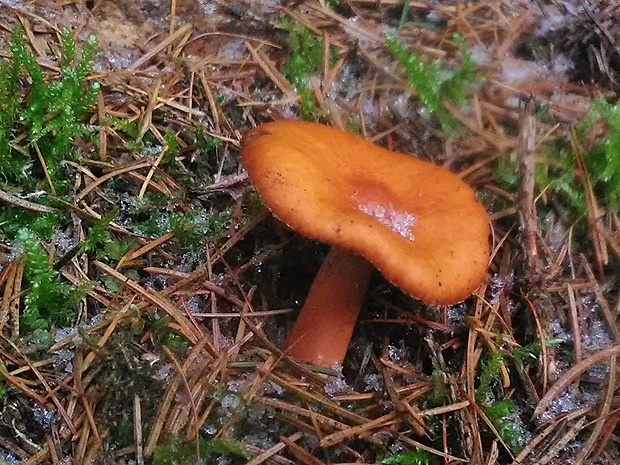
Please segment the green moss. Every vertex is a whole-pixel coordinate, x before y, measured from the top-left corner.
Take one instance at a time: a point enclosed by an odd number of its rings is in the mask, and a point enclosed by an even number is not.
[[[485,413],[499,434],[501,438],[511,450],[512,452],[517,453],[525,446],[529,438],[529,434],[522,423],[515,420],[514,416],[516,415],[514,403],[509,399],[504,399],[492,403],[491,405],[483,409]]]
[[[411,465],[434,465],[439,463],[436,457],[425,451],[420,449],[412,449],[412,450],[402,453],[390,456],[381,461],[382,464]]]
[[[22,63],[16,55],[13,55],[12,59],[0,62],[0,169],[3,175],[23,179],[27,176],[29,168],[29,159],[16,151],[10,145],[15,135],[15,127],[20,109],[21,105],[18,99],[18,80],[21,75]]]
[[[61,280],[60,274],[52,266],[49,262],[47,254],[42,247],[40,238],[31,229],[23,228],[17,232],[16,245],[17,249],[22,249],[25,262],[24,271],[24,286],[23,309],[20,323],[26,331],[47,330],[51,325],[66,326],[71,324],[75,316],[75,305],[83,295]]]
[[[231,225],[232,221],[232,210],[228,210],[221,212],[213,212],[207,215],[199,211],[192,211],[179,214],[173,213],[170,218],[171,229],[175,232],[177,238],[184,249],[190,250],[194,250],[196,246],[202,247],[204,241],[224,235],[227,230]]]
[[[587,167],[595,188],[599,190],[603,199],[609,208],[616,210],[620,207],[620,104],[613,105],[597,98],[593,103],[587,115],[578,128],[578,133],[582,139],[586,139],[597,121],[603,121],[606,130],[602,139],[593,141],[591,148],[585,156]]]
[[[385,39],[388,49],[404,68],[405,74],[410,86],[415,90],[417,97],[430,114],[438,119],[443,129],[453,131],[459,128],[458,123],[444,107],[445,103],[463,104],[471,95],[482,78],[477,69],[463,39],[456,33],[453,38],[461,54],[461,66],[455,69],[443,67],[438,61],[428,61],[418,54],[407,50],[396,36],[387,34]]]
[[[620,105],[613,105],[601,100],[595,100],[584,119],[575,126],[576,141],[582,151],[587,171],[600,206],[606,207],[614,211],[620,209]],[[573,146],[569,141],[558,139],[546,144],[542,149],[544,155],[535,165],[535,179],[537,191],[546,193],[545,198],[570,223],[586,216],[587,210],[586,196],[583,181],[579,175],[579,168]],[[495,169],[495,176],[503,188],[513,192],[518,189],[519,180],[516,153],[500,154]],[[536,114],[544,118],[544,110]],[[595,132],[594,127],[603,130]]]
[[[182,465],[197,464],[196,441],[184,442],[180,438],[172,437],[165,437],[162,444],[156,447],[150,461],[151,465],[168,465],[177,464]],[[237,459],[234,463],[245,463],[251,458],[250,454],[245,448],[241,442],[228,438],[221,438],[209,440],[199,438],[198,448],[201,459],[201,463],[214,463],[216,457],[225,455]]]
[[[81,250],[84,252],[92,252],[103,247],[108,243],[113,241],[110,233],[108,229],[110,223],[113,219],[116,213],[117,209],[114,208],[104,215],[89,228],[87,237],[81,245]]]
[[[12,242],[17,236],[18,231],[23,228],[27,228],[36,234],[45,241],[51,238],[55,228],[58,223],[64,220],[64,215],[60,214],[42,214],[34,211],[26,210],[13,206],[2,205],[0,209],[0,240],[7,242]]]
[[[27,47],[18,29],[13,29],[9,43],[11,57],[0,63],[0,172],[3,183],[2,189],[20,195],[38,193],[50,189],[37,150],[39,150],[52,183],[58,194],[62,193],[67,184],[63,163],[64,159],[77,158],[72,145],[76,138],[91,136],[97,128],[83,123],[83,116],[94,104],[99,88],[98,83],[88,83],[86,78],[92,67],[97,49],[96,39],[92,36],[88,38],[80,53],[76,53],[76,44],[69,30],[64,28],[61,33],[60,72],[49,79],[44,75],[33,54]],[[20,317],[21,327],[32,334],[33,341],[43,343],[50,342],[49,329],[53,326],[66,326],[73,322],[77,301],[84,295],[85,289],[74,289],[62,280],[60,275],[50,263],[43,242],[51,238],[59,223],[65,220],[65,214],[42,214],[4,205],[0,212],[0,239],[11,244],[16,251],[21,251],[24,260],[23,309]],[[51,203],[44,196],[36,200],[43,205]]]
[[[515,364],[518,369],[523,369],[530,364],[538,361],[541,354],[541,349],[542,345],[540,340],[536,340],[524,346],[510,350],[510,354]],[[553,338],[555,339],[548,339],[544,342],[546,347],[553,347],[566,341],[562,339]]]
[[[160,199],[158,195],[148,191],[145,196],[140,200],[136,199],[136,203],[124,212],[128,225],[128,229],[135,233],[151,237],[158,237],[170,232],[170,213],[167,208],[167,199],[163,198]]]
[[[234,205],[220,212],[215,211],[208,213],[199,208],[188,210],[187,206],[183,209],[176,205],[175,201],[168,198],[152,192],[148,192],[143,199],[130,208],[123,211],[123,219],[127,224],[127,228],[136,233],[151,237],[159,237],[173,231],[176,235],[177,242],[181,250],[174,250],[177,254],[186,252],[203,254],[205,242],[224,235],[232,223],[232,218],[234,211]],[[119,248],[126,249],[123,245],[119,244]],[[109,252],[115,252],[111,248]]]
[[[584,187],[577,176],[577,167],[574,155],[567,141],[558,140],[545,146],[545,156],[542,162],[537,164],[535,168],[535,178],[537,190],[544,190],[549,194],[557,209],[570,220],[574,220],[586,213],[586,204]]]
[[[173,131],[167,130],[164,134],[164,139],[165,143],[164,154],[161,165],[162,169],[166,169],[167,166],[174,162],[175,157],[177,157],[180,150],[177,138]]]
[[[36,151],[32,146],[36,143],[39,148],[54,186],[60,191],[64,186],[62,160],[73,156],[72,143],[76,138],[93,135],[97,128],[80,121],[85,112],[93,106],[99,89],[98,83],[87,83],[86,78],[92,67],[98,44],[94,36],[88,38],[79,57],[75,53],[75,42],[68,29],[63,29],[61,36],[61,67],[59,76],[49,82],[45,80],[41,69],[32,53],[27,48],[18,29],[14,29],[9,44],[12,54],[11,58],[2,63],[0,73],[0,170],[7,181],[31,187],[33,174],[40,181],[44,179],[42,169],[33,170],[32,166],[39,166]],[[18,144],[14,143],[15,136],[25,133],[27,137]],[[46,184],[39,182],[41,188],[47,188]],[[30,81],[29,85],[25,88],[22,83]]]
[[[433,389],[425,398],[427,405],[432,407],[444,405],[446,401],[449,401],[449,390],[444,378],[442,370],[440,369],[435,360],[433,360],[433,366],[434,366],[432,375]]]
[[[198,125],[194,130],[194,134],[195,140],[201,154],[204,155],[210,155],[214,153],[214,149],[219,146],[220,140],[216,138],[205,133],[202,125]]]
[[[348,117],[346,127],[349,132],[356,135],[360,135],[361,134],[361,130],[359,122],[352,116]]]
[[[136,245],[136,239],[130,236],[123,236],[121,239],[104,242],[103,248],[104,248],[105,257],[110,260],[117,261],[121,259],[125,255]]]
[[[476,400],[479,402],[485,402],[492,394],[492,389],[500,384],[500,363],[503,359],[502,351],[498,350],[493,353],[485,352],[485,358],[483,359],[481,364],[482,368],[478,376],[478,386],[476,390]]]
[[[283,19],[282,26],[286,29],[290,36],[291,44],[291,54],[282,67],[282,71],[286,78],[295,86],[306,85],[308,77],[318,73],[320,69],[323,57],[323,42],[319,39],[314,37],[300,22]]]
[[[142,323],[135,325],[134,329],[136,329],[140,326],[145,330],[150,330],[153,336],[157,348],[165,346],[176,353],[184,353],[188,345],[187,341],[180,335],[172,330],[169,326],[169,317],[166,313],[158,312],[150,316],[142,318]]]
[[[138,139],[139,133],[139,121],[136,119],[133,120],[129,119],[121,119],[113,117],[106,117],[104,121],[107,125],[122,136],[123,144],[127,150],[138,153],[142,153],[144,150],[144,139]]]
[[[296,89],[300,98],[300,112],[302,119],[316,121],[326,118],[314,101],[309,82],[309,77],[319,74],[323,59],[323,41],[315,37],[299,22],[285,19],[280,22],[290,35],[291,43],[291,54],[280,70]]]
[[[114,332],[103,347],[97,346],[99,335],[79,329],[81,348],[89,348],[98,354],[94,362],[98,374],[96,379],[97,387],[97,402],[93,404],[93,411],[96,422],[101,431],[109,431],[108,435],[102,438],[104,451],[112,453],[122,448],[134,444],[132,435],[133,423],[132,411],[135,396],[139,396],[142,415],[142,426],[144,431],[150,430],[167,384],[158,380],[157,373],[161,365],[141,358],[149,343],[141,342],[122,323]],[[131,306],[129,312],[136,315],[139,311],[136,306]]]
[[[516,192],[519,185],[519,176],[517,168],[516,152],[498,154],[497,161],[494,167],[494,177],[500,186],[504,189],[510,192]]]

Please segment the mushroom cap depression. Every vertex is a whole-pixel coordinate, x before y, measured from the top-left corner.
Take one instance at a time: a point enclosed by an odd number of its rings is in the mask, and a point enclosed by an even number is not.
[[[489,258],[489,221],[486,211],[468,185],[448,170],[408,155],[389,151],[349,133],[316,123],[282,121],[264,124],[248,131],[242,139],[241,160],[262,200],[275,215],[292,229],[308,237],[348,249],[366,258],[391,282],[412,296],[430,304],[451,304],[464,300],[484,280]]]

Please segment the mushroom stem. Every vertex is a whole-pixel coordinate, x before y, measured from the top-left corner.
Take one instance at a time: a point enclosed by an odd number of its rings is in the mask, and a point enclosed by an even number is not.
[[[363,300],[373,266],[363,258],[345,249],[334,246],[321,266],[314,280],[308,295],[294,326],[287,339],[285,347],[288,354],[294,359],[300,362],[329,367],[343,362]]]

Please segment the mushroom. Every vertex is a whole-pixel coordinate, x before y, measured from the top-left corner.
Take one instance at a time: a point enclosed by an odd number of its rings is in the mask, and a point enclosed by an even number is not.
[[[297,361],[330,367],[343,361],[363,299],[372,268],[378,269],[388,280],[408,294],[428,304],[447,305],[463,301],[484,280],[489,258],[489,221],[486,211],[467,184],[450,171],[412,156],[387,150],[349,133],[316,123],[282,121],[263,124],[248,131],[242,139],[241,161],[264,203],[283,222],[302,235],[333,245],[317,275],[297,320],[285,343],[288,354]]]

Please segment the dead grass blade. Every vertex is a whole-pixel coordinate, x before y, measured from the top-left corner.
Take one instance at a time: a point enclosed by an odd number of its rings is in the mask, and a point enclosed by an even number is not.
[[[180,373],[177,373],[168,386],[165,392],[157,412],[155,419],[144,448],[144,457],[148,458],[153,452],[156,446],[165,423],[173,401],[179,387],[182,381]],[[186,372],[193,363],[197,360],[199,356],[204,355],[203,349],[208,348],[213,352],[213,346],[208,337],[204,337],[193,346],[181,368],[181,372]],[[209,363],[213,363],[212,357]]]
[[[92,182],[74,197],[75,204],[83,199],[96,188],[110,179],[122,174],[152,166],[153,161],[137,161],[118,168],[98,178]]]
[[[247,41],[245,45],[255,62],[284,94],[288,95],[294,92],[294,88],[285,78],[271,61],[261,53],[260,48],[255,48]]]
[[[520,180],[519,204],[525,242],[524,246],[527,257],[527,275],[530,282],[535,282],[538,278],[541,266],[537,243],[538,239],[538,223],[534,200],[535,178],[536,123],[534,112],[534,99],[529,99],[523,107],[520,122],[518,145]]]
[[[554,399],[580,375],[594,365],[620,353],[620,345],[616,345],[600,351],[582,360],[580,363],[573,366],[563,374],[549,390],[545,394],[541,399],[534,411],[533,416],[535,418],[539,417],[547,408],[550,402]]]
[[[327,435],[320,439],[319,444],[322,447],[326,447],[333,446],[342,442],[347,439],[364,436],[381,429],[399,422],[396,412],[391,412],[376,419],[367,421],[366,423],[343,429]]]
[[[301,463],[305,465],[327,465],[326,463],[320,460],[311,454],[305,449],[294,442],[287,437],[283,436],[280,436],[280,440],[285,444],[292,453],[298,460]]]
[[[140,68],[156,55],[165,49],[170,45],[180,38],[184,36],[194,28],[191,24],[185,24],[176,31],[170,35],[153,47],[139,59],[132,64],[126,69],[131,70],[136,70]]]
[[[41,213],[55,213],[58,211],[51,207],[44,205],[39,204],[22,199],[6,192],[0,189],[0,201],[2,201],[15,206],[26,209]]]
[[[142,435],[143,427],[142,421],[141,402],[140,397],[135,394],[133,404],[133,426],[134,438],[136,453],[135,452],[137,465],[144,465],[143,442],[143,433]]]
[[[248,461],[246,465],[261,465],[269,459],[274,456],[287,447],[290,443],[294,443],[303,437],[303,432],[297,432],[287,437],[288,442],[281,441],[270,448],[257,455],[252,459]]]
[[[21,294],[22,281],[25,263],[23,257],[18,257],[10,262],[3,270],[0,276],[0,284],[4,284],[3,296],[0,305],[0,334],[4,326],[10,319],[11,327],[11,337],[16,339],[19,335],[19,306]]]
[[[541,465],[545,465],[552,461],[558,454],[571,440],[575,438],[580,431],[587,420],[585,417],[582,417],[563,435],[555,442],[539,460],[537,463]]]
[[[76,430],[70,417],[48,382],[38,369],[32,363],[28,357],[26,357],[15,343],[4,336],[0,335],[3,340],[12,347],[14,351],[18,354],[29,367],[30,369],[36,376],[45,389],[68,428],[75,434]],[[2,362],[2,371],[6,371],[6,368]],[[5,376],[11,376],[8,372],[2,374]],[[15,381],[16,377],[10,377]],[[44,400],[42,404],[46,403]]]
[[[617,359],[617,353],[612,353],[610,357],[610,370],[607,379],[607,386],[598,418],[595,421],[594,427],[588,439],[577,455],[574,462],[575,465],[582,465],[591,455],[595,447],[601,444],[600,437],[604,427],[612,403],[614,392],[617,387],[616,380],[617,371],[618,367],[616,363]]]
[[[144,288],[128,278],[101,262],[95,260],[94,265],[101,269],[105,273],[113,277],[121,284],[126,286],[141,296],[150,303],[165,311],[179,326],[182,334],[189,342],[196,343],[199,339],[199,335],[193,326],[189,322],[187,318],[182,314],[178,308],[157,292],[153,290]]]

